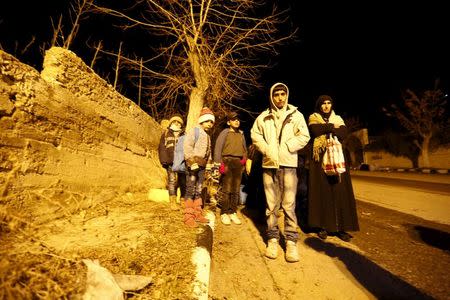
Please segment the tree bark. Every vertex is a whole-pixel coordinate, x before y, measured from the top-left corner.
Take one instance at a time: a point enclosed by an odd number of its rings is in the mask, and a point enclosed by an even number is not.
[[[195,86],[193,87],[189,96],[189,107],[188,111],[187,120],[186,130],[193,128],[197,123],[198,118],[201,110],[204,104],[205,96],[209,85],[208,78],[199,56],[193,45],[191,45],[191,50],[188,56],[192,71],[195,82]]]
[[[423,138],[421,150],[423,167],[427,168],[430,166],[429,157],[429,146],[431,138],[431,135],[427,135],[423,137]]]
[[[201,109],[202,109],[204,101],[205,92],[198,88],[194,88],[191,92],[191,93],[189,97],[189,106],[187,120],[186,131],[196,126],[197,125],[197,121],[199,117]]]

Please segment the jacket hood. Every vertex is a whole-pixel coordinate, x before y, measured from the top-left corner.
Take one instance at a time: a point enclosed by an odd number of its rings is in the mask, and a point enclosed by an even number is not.
[[[283,83],[278,82],[273,85],[272,86],[270,89],[270,104],[271,110],[277,111],[282,110],[286,110],[287,106],[288,106],[289,94],[289,90],[287,86]],[[286,100],[282,109],[277,108],[274,103],[273,100],[273,92],[276,86],[278,88],[279,86],[284,87],[285,90],[287,95]]]

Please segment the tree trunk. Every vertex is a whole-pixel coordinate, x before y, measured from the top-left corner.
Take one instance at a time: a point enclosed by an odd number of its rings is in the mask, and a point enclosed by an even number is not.
[[[186,130],[187,131],[197,125],[197,121],[199,117],[201,109],[202,109],[204,101],[205,92],[201,90],[198,88],[194,88],[191,92],[190,96],[189,97],[189,106],[187,119]]]
[[[197,121],[204,103],[206,92],[208,88],[209,84],[208,79],[208,73],[207,75],[205,69],[202,65],[202,63],[192,40],[188,40],[190,47],[191,51],[189,52],[188,57],[195,82],[195,86],[193,87],[189,96],[189,106],[187,120],[186,131],[194,127],[197,123]]]
[[[431,134],[423,137],[422,146],[421,145],[422,163],[423,163],[422,167],[428,168],[430,166],[429,157],[429,146],[431,138]]]

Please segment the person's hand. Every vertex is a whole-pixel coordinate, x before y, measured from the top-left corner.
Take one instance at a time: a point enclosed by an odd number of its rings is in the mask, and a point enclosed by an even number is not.
[[[247,160],[245,157],[241,159],[240,162],[242,166],[245,166]]]
[[[227,171],[227,169],[224,163],[222,162],[219,167],[219,171],[221,175],[222,173],[222,175],[226,173]]]
[[[249,175],[250,175],[252,165],[252,161],[251,159],[247,159],[245,167],[246,171],[246,174]]]
[[[197,163],[193,163],[190,167],[191,171],[195,171],[199,169],[199,165]]]

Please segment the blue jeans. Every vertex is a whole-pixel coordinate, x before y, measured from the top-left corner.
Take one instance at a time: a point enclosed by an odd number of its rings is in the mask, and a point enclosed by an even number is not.
[[[181,198],[185,196],[186,186],[186,175],[183,173],[174,172],[170,166],[168,169],[167,167],[168,183],[168,187],[169,195],[172,196],[176,196],[177,194],[177,189],[179,186],[181,194]]]
[[[194,200],[201,197],[202,188],[202,184],[204,180],[204,176],[205,170],[204,168],[200,167],[200,170],[196,172],[193,172],[189,170],[186,171],[186,191],[185,200],[189,199]]]
[[[297,175],[297,168],[292,168],[282,167],[278,169],[263,169],[263,181],[266,198],[266,219],[268,228],[267,229],[267,238],[270,239],[275,238],[279,241],[280,235],[278,224],[278,212],[281,206],[284,213],[284,231],[285,239],[296,242],[298,238],[297,224],[297,220],[295,212],[296,198],[297,184],[298,180]]]

